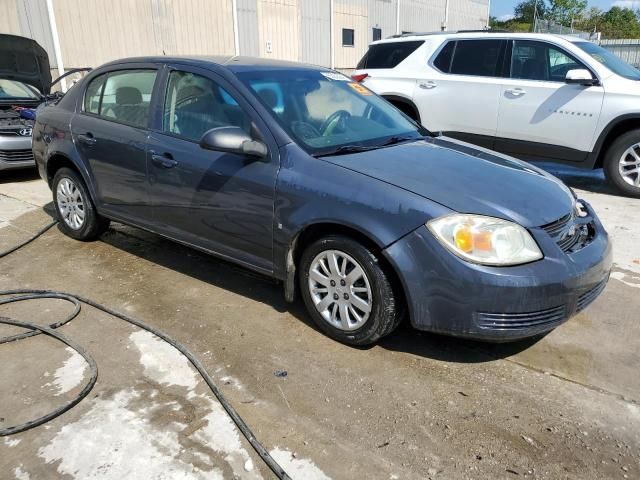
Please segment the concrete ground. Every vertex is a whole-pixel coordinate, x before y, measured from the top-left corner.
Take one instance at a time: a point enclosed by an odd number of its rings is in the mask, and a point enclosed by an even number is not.
[[[0,289],[45,288],[80,294],[150,323],[191,348],[257,436],[294,479],[356,478],[629,479],[640,478],[640,251],[639,201],[612,195],[598,176],[552,168],[594,206],[613,238],[615,267],[608,288],[589,308],[541,340],[494,346],[418,332],[404,326],[374,347],[362,349],[343,346],[322,335],[310,323],[301,304],[286,305],[279,284],[137,229],[116,225],[98,241],[84,244],[67,238],[54,228],[30,245],[0,261]],[[59,330],[88,350],[98,363],[99,378],[90,395],[68,412],[45,425],[20,434],[0,438],[0,478],[126,479],[271,478],[271,473],[257,457],[183,356],[153,335],[86,306],[81,315]],[[0,346],[0,428],[30,420],[73,398],[89,377],[85,361],[56,341],[42,336]],[[0,252],[49,222],[49,190],[31,171],[0,176]],[[0,306],[0,316],[46,324],[64,317],[72,307],[56,299]],[[0,326],[0,337],[17,330]],[[287,370],[287,377],[273,375],[278,370]]]

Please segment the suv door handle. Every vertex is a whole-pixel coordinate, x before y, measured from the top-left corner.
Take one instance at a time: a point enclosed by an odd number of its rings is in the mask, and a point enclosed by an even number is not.
[[[177,161],[173,159],[173,157],[170,153],[166,152],[162,155],[160,155],[153,151],[150,151],[152,163],[158,167],[167,168],[172,168],[178,165]]]
[[[422,81],[424,82],[419,82],[419,87],[423,89],[432,89],[437,87],[437,83],[434,81]]]
[[[97,143],[97,139],[94,137],[92,133],[88,132],[85,134],[81,134],[77,135],[77,140],[89,146],[93,146]]]
[[[518,97],[526,94],[526,92],[524,89],[520,88],[515,88],[511,89],[507,89],[506,92],[507,93],[513,96]]]

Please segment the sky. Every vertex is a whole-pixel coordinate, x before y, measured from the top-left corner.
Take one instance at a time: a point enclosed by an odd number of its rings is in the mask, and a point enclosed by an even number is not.
[[[491,0],[491,15],[496,17],[501,20],[508,20],[513,13],[513,8],[522,0]],[[634,8],[640,9],[640,0],[589,0],[588,8],[594,6],[607,11],[611,6],[616,6]]]

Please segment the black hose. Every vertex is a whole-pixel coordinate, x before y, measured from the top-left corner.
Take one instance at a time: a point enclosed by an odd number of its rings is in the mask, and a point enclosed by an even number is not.
[[[52,337],[60,341],[76,351],[82,356],[89,365],[91,374],[91,378],[81,391],[69,402],[61,406],[47,414],[30,421],[17,425],[0,429],[0,437],[18,433],[35,427],[43,424],[61,415],[70,409],[82,400],[91,390],[96,382],[98,375],[98,369],[95,360],[80,346],[73,342],[63,335],[50,328],[37,325],[30,323],[17,321],[9,319],[0,318],[0,324],[4,324],[11,325],[27,329],[32,333],[37,335],[42,333]]]
[[[17,290],[0,291],[0,296],[10,296],[0,301],[0,305],[15,302],[37,299],[53,298],[62,299],[73,303],[76,307],[73,313],[63,321],[54,323],[46,327],[10,320],[0,320],[0,322],[29,329],[29,332],[0,339],[0,344],[21,339],[42,333],[52,336],[78,351],[92,367],[92,379],[72,402],[49,414],[27,423],[10,428],[10,433],[0,429],[0,436],[17,433],[39,425],[60,415],[79,402],[83,397],[87,395],[95,383],[97,376],[97,367],[91,357],[80,347],[74,344],[53,329],[65,324],[77,316],[80,310],[80,304],[83,303],[136,326],[157,336],[175,348],[186,357],[202,377],[227,413],[260,457],[279,479],[291,480],[285,471],[269,453],[267,449],[259,442],[247,424],[226,399],[204,367],[197,358],[187,347],[163,332],[141,321],[105,306],[88,298],[63,292],[50,290]],[[58,222],[53,222],[22,243],[0,254],[0,258],[4,257],[35,240]]]

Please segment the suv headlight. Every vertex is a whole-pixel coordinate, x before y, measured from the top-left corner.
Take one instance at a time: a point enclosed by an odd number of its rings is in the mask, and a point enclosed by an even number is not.
[[[486,216],[462,214],[452,214],[429,221],[426,226],[445,247],[458,256],[475,263],[494,266],[503,266],[523,264],[544,258],[535,241],[526,229],[515,223],[501,219]]]

